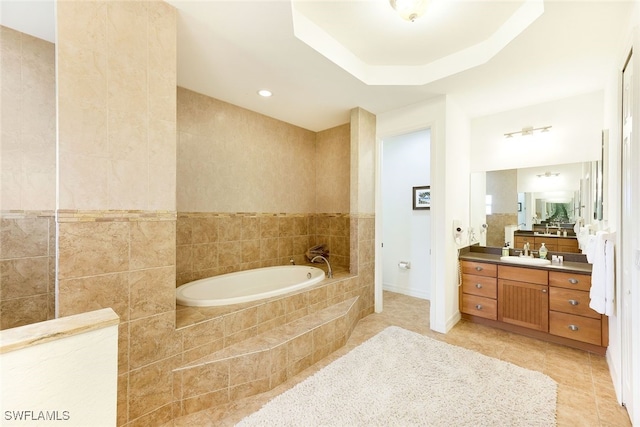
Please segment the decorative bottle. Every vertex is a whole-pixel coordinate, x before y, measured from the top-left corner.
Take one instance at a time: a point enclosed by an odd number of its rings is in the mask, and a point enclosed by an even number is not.
[[[548,251],[545,245],[545,243],[542,243],[540,248],[539,251],[539,257],[542,259],[546,259],[546,258]]]

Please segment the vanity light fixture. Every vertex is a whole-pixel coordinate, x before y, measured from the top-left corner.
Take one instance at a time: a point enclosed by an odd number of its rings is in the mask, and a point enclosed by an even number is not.
[[[413,22],[418,18],[424,14],[427,8],[428,0],[389,0],[391,6],[399,15],[399,16],[408,21]]]
[[[272,92],[266,89],[262,89],[257,92],[260,96],[267,98],[272,96]]]
[[[545,177],[543,178],[555,177],[560,175],[560,173],[544,172],[546,173],[540,174],[535,175],[539,178]]]
[[[549,126],[545,126],[536,128],[530,127],[525,127],[520,131],[509,132],[504,134],[505,138],[511,138],[515,135],[529,136],[533,135],[535,131],[540,131],[538,132],[544,133],[549,132],[552,126],[550,124]]]

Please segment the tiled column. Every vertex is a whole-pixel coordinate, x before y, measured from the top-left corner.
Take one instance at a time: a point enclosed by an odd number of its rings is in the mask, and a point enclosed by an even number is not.
[[[181,357],[180,343],[175,328],[175,215],[176,113],[176,14],[174,8],[161,1],[97,1],[57,1],[57,33],[59,140],[59,173],[58,228],[59,236],[58,303],[61,316],[111,306],[121,318],[119,336],[118,425],[160,425],[173,417],[172,371]]]
[[[376,116],[360,108],[356,108],[351,111],[351,193],[350,197],[351,215],[351,228],[350,239],[351,253],[350,268],[352,273],[357,273],[361,300],[361,317],[373,312],[374,297],[375,245],[375,160]]]

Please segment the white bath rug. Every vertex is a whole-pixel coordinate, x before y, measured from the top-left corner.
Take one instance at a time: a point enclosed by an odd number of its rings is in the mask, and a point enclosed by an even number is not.
[[[257,412],[243,419],[238,425],[243,427],[256,426],[437,426],[457,427],[468,426],[543,427],[556,425],[557,384],[548,376],[469,350],[444,343],[398,327],[389,327],[292,388],[272,400]]]

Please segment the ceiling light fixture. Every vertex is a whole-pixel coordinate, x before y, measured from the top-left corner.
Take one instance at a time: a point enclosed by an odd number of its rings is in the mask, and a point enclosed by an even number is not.
[[[413,22],[418,18],[424,14],[427,8],[428,0],[389,0],[391,7],[404,19],[408,21]]]
[[[523,136],[532,136],[535,131],[539,131],[543,133],[549,132],[552,126],[550,124],[549,126],[545,126],[536,128],[530,127],[525,127],[520,131],[509,132],[504,134],[505,138],[511,138],[515,135],[520,134]]]
[[[265,97],[270,97],[272,96],[272,92],[266,89],[262,89],[257,92],[260,96]]]

